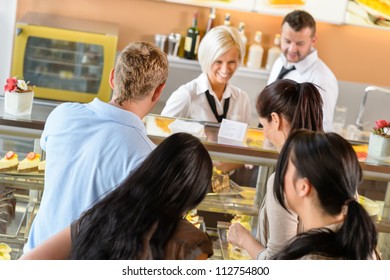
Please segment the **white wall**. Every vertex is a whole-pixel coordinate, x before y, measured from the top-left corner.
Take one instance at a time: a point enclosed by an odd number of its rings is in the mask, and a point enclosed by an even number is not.
[[[14,30],[16,18],[16,14],[17,0],[1,0],[0,11],[0,36],[1,40],[0,47],[0,84],[1,88],[0,93],[2,96],[3,92],[3,86],[6,80],[10,75],[11,71],[12,51],[14,34]]]

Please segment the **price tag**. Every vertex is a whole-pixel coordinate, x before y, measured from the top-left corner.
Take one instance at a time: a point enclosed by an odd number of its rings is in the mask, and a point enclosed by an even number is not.
[[[219,130],[218,137],[218,143],[223,144],[233,145],[240,146],[245,146],[246,140],[246,134],[248,125],[245,123],[230,120],[224,119],[223,119]]]

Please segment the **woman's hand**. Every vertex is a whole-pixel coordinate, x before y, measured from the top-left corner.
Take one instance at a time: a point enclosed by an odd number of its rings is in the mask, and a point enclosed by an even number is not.
[[[257,255],[260,251],[264,250],[264,246],[257,241],[248,230],[239,223],[233,223],[229,228],[229,230],[227,236],[227,240],[232,244],[240,247],[244,249],[250,254],[253,259],[256,259]]]
[[[228,242],[232,243],[234,245],[238,245],[236,246],[243,247],[244,245],[244,241],[252,237],[251,233],[244,227],[239,223],[233,223],[229,228],[228,235],[227,233],[227,238]]]

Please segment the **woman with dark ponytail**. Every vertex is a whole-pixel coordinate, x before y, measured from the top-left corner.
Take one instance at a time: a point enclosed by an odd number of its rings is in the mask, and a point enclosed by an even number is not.
[[[88,210],[70,226],[25,255],[21,259],[73,259],[96,260],[177,259],[205,259],[213,254],[212,243],[208,235],[183,218],[188,211],[195,208],[203,199],[211,187],[212,163],[209,154],[199,139],[189,134],[183,133],[176,133],[167,138],[154,149],[150,154],[125,180]]]
[[[355,153],[352,147],[344,138],[334,133],[317,133],[305,130],[299,130],[291,133],[283,147],[275,170],[274,194],[280,204],[289,211],[297,213],[305,228],[305,232],[296,236],[287,246],[276,255],[275,259],[357,259],[361,260],[377,258],[374,253],[377,245],[377,234],[375,226],[365,209],[356,200],[357,189],[362,179],[362,171]]]
[[[314,131],[323,131],[323,102],[319,91],[316,85],[307,82],[303,83],[298,83],[292,80],[286,79],[277,80],[264,88],[257,98],[256,107],[259,116],[259,120],[262,126],[265,139],[280,151],[288,135],[292,132],[298,129],[306,129]],[[238,223],[233,223],[229,230],[228,241],[245,249],[253,258],[260,259],[273,259],[276,254],[286,245],[289,240],[304,230],[303,225],[300,221],[296,213],[292,213],[283,208],[278,202],[273,194],[274,173],[267,180],[267,191],[259,212],[259,220],[256,238],[247,230]]]

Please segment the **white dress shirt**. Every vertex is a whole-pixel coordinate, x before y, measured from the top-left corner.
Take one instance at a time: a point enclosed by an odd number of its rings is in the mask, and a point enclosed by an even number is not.
[[[186,118],[199,121],[218,122],[210,107],[205,93],[207,89],[214,98],[216,105],[217,114],[222,115],[224,103],[227,98],[230,98],[229,104],[229,108],[227,112],[227,119],[233,120],[250,124],[251,120],[251,110],[249,98],[246,92],[228,83],[222,97],[220,102],[211,88],[209,81],[206,74],[202,73],[200,76],[186,84],[179,87],[176,91],[172,93],[161,113],[162,116]]]

